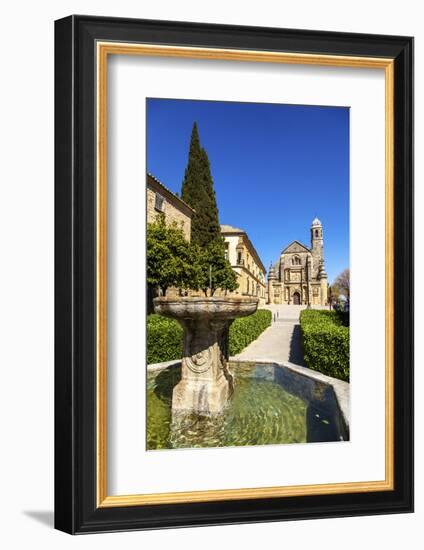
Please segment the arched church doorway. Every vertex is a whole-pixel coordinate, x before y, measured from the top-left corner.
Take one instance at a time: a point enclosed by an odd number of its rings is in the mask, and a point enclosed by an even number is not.
[[[295,292],[293,295],[293,304],[296,305],[300,305],[300,296],[299,292]]]

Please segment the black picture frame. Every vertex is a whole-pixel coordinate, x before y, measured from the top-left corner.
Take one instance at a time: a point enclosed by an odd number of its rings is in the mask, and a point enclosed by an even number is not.
[[[111,531],[241,523],[409,512],[413,511],[413,38],[405,37],[267,28],[82,16],[74,15],[55,21],[55,528],[72,534]],[[96,159],[95,44],[98,40],[290,52],[342,56],[379,57],[394,59],[394,289],[394,490],[369,492],[139,506],[97,507],[96,451]]]

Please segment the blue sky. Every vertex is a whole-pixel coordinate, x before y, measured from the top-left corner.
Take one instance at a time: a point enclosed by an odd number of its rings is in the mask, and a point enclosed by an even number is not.
[[[276,262],[282,250],[295,239],[310,247],[310,225],[316,215],[323,223],[325,263],[330,283],[345,268],[349,266],[349,108],[333,107],[160,99],[147,99],[147,169],[174,192],[180,192],[187,160],[192,126],[195,120],[198,124],[200,139],[209,156],[218,204],[220,223],[240,227],[247,232],[267,270],[271,262]]]

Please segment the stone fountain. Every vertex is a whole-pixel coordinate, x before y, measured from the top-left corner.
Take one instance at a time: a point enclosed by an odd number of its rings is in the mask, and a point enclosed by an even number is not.
[[[256,311],[259,299],[250,297],[181,297],[175,298],[159,297],[154,300],[154,306],[156,313],[176,319],[182,326],[184,330],[183,355],[182,362],[182,379],[173,389],[172,406],[172,412],[196,413],[202,415],[213,415],[221,412],[232,392],[233,386],[233,378],[227,367],[228,355],[228,334],[230,325],[234,319],[252,314]]]

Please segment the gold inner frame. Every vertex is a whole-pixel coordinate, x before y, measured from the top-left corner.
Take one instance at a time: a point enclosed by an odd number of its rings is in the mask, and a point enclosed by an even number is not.
[[[394,60],[389,58],[358,57],[208,48],[169,46],[99,41],[96,46],[97,62],[97,256],[97,455],[97,507],[108,507],[247,499],[383,491],[394,490],[394,236],[394,87]],[[386,309],[385,314],[385,479],[380,481],[370,481],[324,484],[207,490],[184,492],[139,494],[108,496],[107,489],[107,63],[109,55],[130,55],[258,62],[381,69],[385,71],[385,264],[386,271],[385,290]]]

